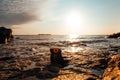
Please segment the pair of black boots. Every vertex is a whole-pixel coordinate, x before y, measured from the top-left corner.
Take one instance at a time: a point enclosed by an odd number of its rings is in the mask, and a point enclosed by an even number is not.
[[[62,53],[61,49],[57,48],[51,48],[50,50],[51,54],[50,58],[51,62],[51,64],[59,67],[62,68],[68,65],[69,61],[70,60],[64,60],[63,56],[62,58],[62,54],[61,51]]]

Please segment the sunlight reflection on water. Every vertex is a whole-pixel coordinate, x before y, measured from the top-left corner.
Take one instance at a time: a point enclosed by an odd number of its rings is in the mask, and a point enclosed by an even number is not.
[[[77,47],[68,47],[67,50],[67,52],[80,52],[78,51],[83,50],[83,48]]]
[[[77,41],[77,37],[78,39],[79,35],[69,35],[68,37],[68,41],[73,42]]]
[[[73,52],[74,53],[74,52],[79,52],[80,50],[83,50],[83,48],[81,48],[79,44],[76,44],[75,42],[78,41],[78,38],[81,37],[79,35],[70,35],[68,36],[68,41],[73,44],[72,45],[68,45],[66,46],[66,50],[65,50],[66,52]],[[75,43],[75,44],[74,44]]]

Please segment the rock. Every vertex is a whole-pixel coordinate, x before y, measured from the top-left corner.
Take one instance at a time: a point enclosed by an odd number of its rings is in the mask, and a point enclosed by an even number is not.
[[[6,57],[0,58],[0,61],[4,61],[13,59],[15,57],[12,56],[8,57],[10,56]]]
[[[62,65],[57,67],[62,67],[60,68],[67,66],[69,61],[68,60],[64,60],[64,59],[61,52],[62,52],[61,49],[57,48],[51,48],[50,50],[51,54],[50,58],[51,62],[51,64],[58,66],[56,65]]]
[[[120,54],[119,54],[112,56],[109,62],[108,61],[108,66],[105,71],[103,75],[103,80],[120,80]]]
[[[20,39],[20,37],[16,37],[15,39]]]
[[[57,76],[59,74],[51,72],[46,70],[42,71],[41,71],[35,76],[41,80],[49,80],[47,79],[45,78],[52,78]]]
[[[0,44],[7,44],[9,42],[13,39],[12,30],[13,29],[9,29],[4,27],[0,27]]]
[[[86,80],[97,80],[95,78],[89,77],[91,78],[87,78]]]
[[[109,38],[120,38],[120,31],[119,33],[115,33],[108,36],[106,37]]]
[[[51,72],[58,73],[60,69],[59,67],[52,65],[48,65],[47,68],[47,70]]]

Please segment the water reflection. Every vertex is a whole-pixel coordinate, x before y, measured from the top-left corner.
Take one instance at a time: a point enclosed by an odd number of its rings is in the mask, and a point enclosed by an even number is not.
[[[79,50],[83,50],[83,48],[77,47],[68,47],[67,50],[67,52],[71,52],[75,53],[81,51]]]
[[[69,35],[68,37],[68,41],[72,42],[76,42],[79,36],[80,35]]]
[[[67,43],[66,50],[66,52],[74,52],[72,53],[76,52],[80,52],[78,51],[83,50],[80,46],[79,43],[75,43],[79,41],[79,35],[70,35],[69,34],[68,39],[67,41],[70,43]]]

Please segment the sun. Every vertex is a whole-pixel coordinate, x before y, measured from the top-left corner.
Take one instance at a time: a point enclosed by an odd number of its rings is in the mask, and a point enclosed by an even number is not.
[[[65,25],[67,26],[67,30],[68,28],[71,32],[72,33],[76,33],[80,27],[81,25],[82,27],[81,22],[82,22],[80,14],[78,11],[72,11],[68,12],[65,16],[65,20],[64,18],[65,21]]]
[[[76,26],[78,26],[80,22],[80,14],[79,16],[78,12],[70,12],[66,17],[66,24],[71,27]]]

